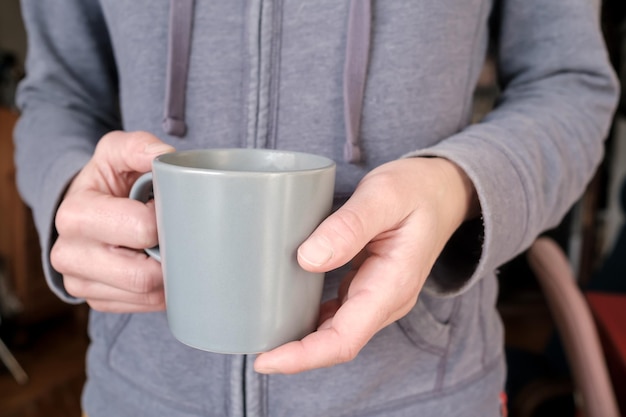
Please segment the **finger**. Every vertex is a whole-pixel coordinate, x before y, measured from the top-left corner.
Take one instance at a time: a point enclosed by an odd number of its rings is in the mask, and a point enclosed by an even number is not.
[[[60,273],[66,276],[86,279],[99,282],[108,286],[124,291],[139,294],[145,294],[162,288],[163,284],[162,273],[160,264],[147,256],[142,252],[138,252],[127,249],[95,244],[91,242],[66,239],[60,237],[52,248],[50,257],[52,266]],[[67,291],[74,291],[76,296],[83,298],[88,297],[95,297],[95,294],[89,294],[80,288],[71,288]]]
[[[362,249],[350,262],[350,266],[352,271],[355,271],[359,269],[364,262],[370,255],[367,250],[368,249]]]
[[[341,304],[340,300],[338,298],[334,298],[327,301],[323,303],[320,307],[320,311],[318,319],[318,327],[322,326],[327,320],[332,318],[336,313],[339,308],[340,308]]]
[[[348,291],[354,279],[358,272],[358,270],[350,270],[346,275],[341,282],[338,291],[338,299],[340,304],[345,301],[348,294]]]
[[[261,373],[281,373],[290,374],[320,368],[327,367],[352,360],[369,340],[382,328],[390,323],[390,306],[393,302],[387,294],[372,290],[365,285],[360,285],[355,289],[350,291],[350,295],[337,311],[334,317],[326,319],[320,326],[316,332],[310,334],[301,340],[288,343],[258,356],[255,362],[255,369]],[[378,269],[374,263],[367,261],[362,268],[363,273],[367,274],[376,273]],[[358,275],[355,280],[360,280]]]
[[[328,300],[321,305],[318,321],[318,326],[320,326],[327,320],[333,317],[347,297],[348,291],[352,281],[356,275],[358,271],[357,269],[350,269],[343,278],[338,289],[336,298]],[[357,266],[353,265],[353,268],[357,268],[361,265],[363,261],[359,261]]]
[[[116,313],[142,313],[162,311],[165,309],[165,305],[145,305],[106,300],[87,300],[87,302],[92,309],[103,312]]]
[[[380,330],[406,314],[415,305],[418,289],[391,285],[383,277],[401,274],[401,268],[396,269],[383,259],[369,258],[363,264],[353,279],[344,302],[340,306],[333,317],[320,318],[321,323],[317,331],[298,341],[288,343],[273,350],[259,355],[255,363],[255,369],[261,373],[281,373],[290,374],[334,365],[354,359],[366,343]],[[324,313],[330,313],[333,306],[339,303],[326,306]]]
[[[394,199],[381,198],[380,193],[385,189],[387,181],[381,181],[377,178],[372,178],[358,187],[352,197],[338,210],[322,222],[305,242],[298,248],[298,260],[301,266],[308,270],[318,272],[325,272],[343,265],[353,258],[376,236],[388,230],[395,228],[407,215],[399,204],[394,205],[388,203]]]
[[[150,170],[152,161],[158,155],[174,151],[173,147],[163,142],[153,135],[147,132],[138,131],[134,132],[128,132],[116,131],[103,136],[99,142],[94,153],[94,159],[100,167],[111,167],[116,173],[131,172],[146,172]]]
[[[118,302],[126,304],[131,304],[143,307],[152,311],[158,310],[164,308],[165,302],[163,287],[153,289],[149,292],[143,293],[139,293],[122,290],[97,281],[65,275],[63,276],[64,286],[69,294],[77,298],[88,300],[89,304],[96,303],[102,304],[110,302]]]
[[[135,200],[103,194],[97,191],[86,190],[65,199],[58,209],[55,220],[55,226],[60,236],[70,238],[90,239],[114,245],[140,249],[155,246],[158,242],[156,223],[156,218],[153,206],[144,204]]]
[[[377,316],[376,309],[372,309],[371,294],[362,293],[355,296],[342,305],[334,317],[325,321],[316,332],[310,334],[301,340],[288,343],[268,352],[260,354],[257,358],[254,365],[256,371],[262,373],[276,373],[291,374],[309,370],[327,367],[352,360],[377,331],[384,320]]]

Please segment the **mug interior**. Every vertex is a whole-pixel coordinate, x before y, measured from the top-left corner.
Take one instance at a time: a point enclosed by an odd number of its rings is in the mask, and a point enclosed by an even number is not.
[[[282,172],[316,170],[326,168],[335,164],[332,160],[322,156],[299,152],[264,149],[253,149],[244,148],[240,149],[212,149],[183,151],[160,155],[157,160],[165,164],[195,169],[246,172]]]

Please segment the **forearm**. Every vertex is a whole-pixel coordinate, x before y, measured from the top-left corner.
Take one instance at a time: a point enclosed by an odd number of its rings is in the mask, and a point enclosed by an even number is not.
[[[54,219],[56,211],[65,190],[76,173],[87,163],[93,150],[93,142],[87,138],[98,136],[98,130],[76,122],[77,116],[62,115],[63,109],[29,109],[22,113],[14,133],[16,144],[15,158],[17,169],[17,182],[21,196],[32,211],[42,250],[42,263],[47,281],[54,292],[66,301],[70,302],[74,301],[64,291],[60,275],[50,267],[49,256],[50,250],[55,238]],[[62,128],[63,132],[55,132],[55,125],[59,120],[69,120]]]
[[[15,133],[17,181],[22,198],[32,209],[42,248],[45,274],[52,287],[60,296],[65,297],[59,277],[50,266],[48,256],[54,233],[54,216],[61,197],[69,182],[89,159],[97,142],[103,134],[120,126],[117,98],[117,77],[105,26],[97,2],[89,0],[75,0],[58,7],[50,7],[45,2],[22,0],[22,13],[28,34],[28,53],[26,63],[26,76],[19,86],[17,99],[21,114]]]
[[[463,225],[434,269],[437,280],[431,280],[428,287],[440,293],[452,293],[461,291],[529,246],[539,233],[558,224],[582,193],[602,158],[604,139],[608,132],[618,95],[618,87],[606,54],[597,20],[597,10],[587,2],[578,0],[574,3],[566,2],[508,1],[503,8],[499,56],[499,68],[503,91],[494,109],[482,122],[471,126],[433,147],[415,152],[409,156],[437,156],[450,159],[460,166],[475,186],[482,213],[482,225],[474,221]]]

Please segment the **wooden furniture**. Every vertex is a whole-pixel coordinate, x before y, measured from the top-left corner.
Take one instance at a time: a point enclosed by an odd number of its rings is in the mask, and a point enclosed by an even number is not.
[[[0,417],[77,417],[81,415],[80,397],[85,379],[85,352],[87,348],[88,340],[86,336],[84,323],[73,319],[69,316],[48,323],[44,326],[35,326],[36,330],[31,331],[32,342],[27,348],[15,349],[15,355],[28,373],[29,382],[20,386],[9,373],[0,373]]]
[[[12,134],[18,114],[11,110],[0,107],[0,260],[3,264],[0,279],[5,278],[4,286],[10,291],[9,297],[18,301],[19,308],[0,323],[4,339],[11,348],[17,363],[23,366],[25,373],[21,374],[19,368],[14,368],[12,373],[7,372],[0,362],[0,417],[31,417],[38,416],[55,417],[80,415],[80,396],[85,379],[84,360],[88,342],[86,331],[86,305],[72,306],[64,303],[53,294],[45,282],[40,257],[40,247],[30,211],[20,198],[15,183],[14,151]],[[8,295],[0,290],[0,305]]]

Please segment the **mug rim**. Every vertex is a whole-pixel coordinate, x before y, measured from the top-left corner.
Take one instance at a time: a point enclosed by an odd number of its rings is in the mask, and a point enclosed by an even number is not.
[[[207,149],[194,149],[177,151],[163,154],[156,157],[153,161],[153,165],[160,165],[164,167],[187,170],[198,172],[238,174],[282,174],[312,172],[323,170],[330,169],[336,166],[336,162],[328,157],[308,152],[278,149],[256,148],[211,148]],[[202,167],[175,161],[176,158],[184,158],[190,155],[207,154],[223,154],[225,153],[239,155],[247,154],[288,155],[300,158],[306,158],[312,161],[302,168],[276,169],[231,169],[220,167]]]

